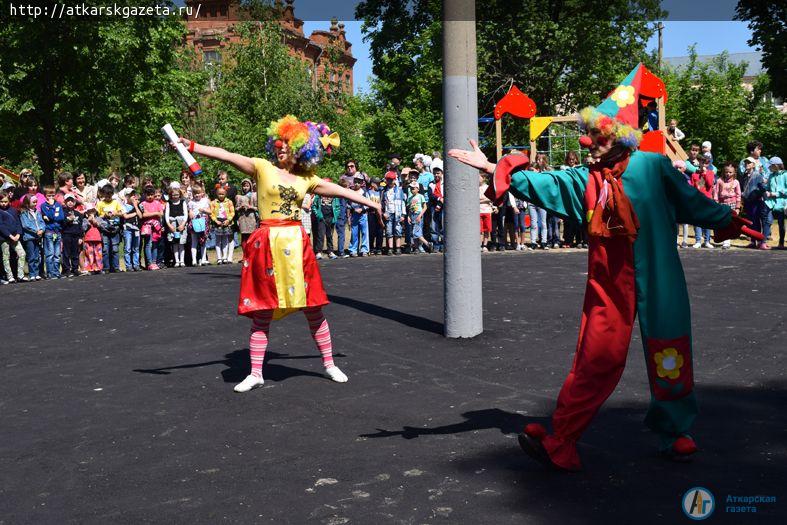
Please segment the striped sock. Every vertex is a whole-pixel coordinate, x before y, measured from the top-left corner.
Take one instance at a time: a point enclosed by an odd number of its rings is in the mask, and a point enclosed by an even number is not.
[[[321,307],[315,308],[308,308],[304,310],[309,326],[310,331],[313,338],[322,357],[324,367],[327,368],[334,366],[332,355],[332,345],[330,331],[328,323],[323,314]]]
[[[265,353],[267,348],[269,331],[273,313],[272,311],[264,311],[253,317],[249,343],[251,366],[251,375],[258,377],[262,377],[262,369]]]

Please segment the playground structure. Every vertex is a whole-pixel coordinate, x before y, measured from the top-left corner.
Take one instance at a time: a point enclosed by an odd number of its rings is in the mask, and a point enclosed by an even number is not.
[[[2,166],[0,166],[0,174],[2,174],[6,179],[10,179],[14,181],[14,182],[18,184],[20,179],[20,176],[14,172]]]
[[[643,109],[655,102],[658,114],[657,119],[657,129],[645,132],[639,147],[640,150],[662,154],[673,160],[684,160],[688,157],[678,142],[666,132],[665,117],[665,107],[668,97],[665,85],[661,79],[643,66],[639,103]],[[498,161],[502,156],[503,149],[502,140],[502,117],[506,114],[530,120],[530,139],[529,152],[538,153],[537,140],[554,123],[564,124],[578,121],[575,114],[558,116],[536,116],[536,104],[513,84],[504,97],[495,105],[494,114],[496,137],[496,154]],[[563,147],[563,154],[567,149],[566,143],[573,138],[564,132],[553,136]],[[552,157],[554,153],[552,149],[552,136],[550,136],[549,149],[546,153]],[[578,139],[579,132],[575,135]]]

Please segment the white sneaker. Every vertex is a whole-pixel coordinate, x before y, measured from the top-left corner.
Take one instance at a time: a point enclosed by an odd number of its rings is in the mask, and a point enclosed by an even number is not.
[[[259,387],[264,384],[264,378],[252,375],[248,375],[242,382],[238,384],[234,387],[234,391],[239,393],[243,393]]]
[[[702,244],[699,242],[697,242],[692,246],[694,249],[698,249],[702,247]]]
[[[316,259],[318,260],[322,260],[323,258],[323,257],[322,253],[317,253],[316,255]]]
[[[332,380],[336,382],[343,383],[348,381],[348,377],[336,366],[332,366],[325,369],[326,375]]]
[[[731,245],[731,244],[730,240],[725,240],[722,245],[722,249],[730,249]]]
[[[704,245],[705,249],[706,248],[712,249],[715,248],[714,245],[709,242],[706,242]]]

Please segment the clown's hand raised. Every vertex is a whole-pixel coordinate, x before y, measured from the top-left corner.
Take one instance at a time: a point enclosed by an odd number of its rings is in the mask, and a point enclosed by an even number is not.
[[[494,172],[495,168],[495,164],[489,162],[485,154],[479,148],[476,141],[469,139],[472,150],[451,149],[447,152],[449,156],[463,163],[481,170],[483,170],[490,174]]]

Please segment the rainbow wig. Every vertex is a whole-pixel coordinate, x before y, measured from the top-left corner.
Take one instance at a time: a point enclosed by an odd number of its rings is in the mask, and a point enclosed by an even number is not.
[[[271,122],[267,130],[267,138],[266,151],[273,157],[275,156],[275,141],[281,140],[287,143],[295,158],[296,164],[302,171],[313,171],[323,158],[323,149],[319,138],[331,132],[328,126],[322,123],[316,124],[310,121],[300,122],[294,115],[287,115],[278,120]]]
[[[595,107],[586,107],[579,112],[579,122],[580,128],[584,131],[594,128],[599,130],[601,134],[608,137],[614,134],[617,142],[633,150],[637,149],[639,144],[642,139],[642,131],[633,127],[605,114],[600,112]]]

